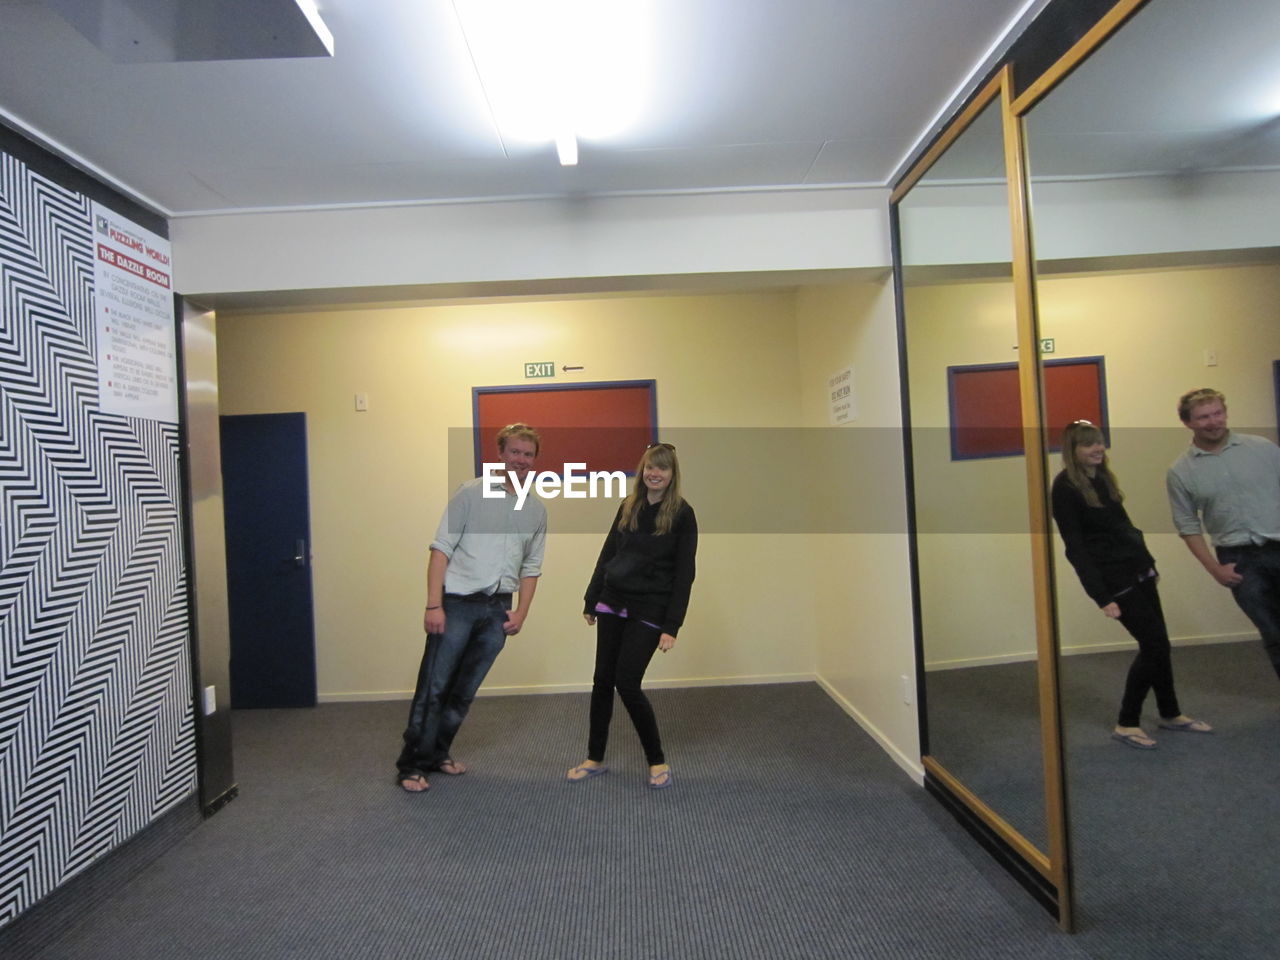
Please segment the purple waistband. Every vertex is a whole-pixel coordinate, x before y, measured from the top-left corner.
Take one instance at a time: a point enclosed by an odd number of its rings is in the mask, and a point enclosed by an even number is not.
[[[598,602],[594,608],[596,613],[604,613],[624,618],[628,618],[628,614],[626,609],[616,610],[602,602]],[[657,630],[662,630],[661,626],[646,620],[641,620],[640,622]]]

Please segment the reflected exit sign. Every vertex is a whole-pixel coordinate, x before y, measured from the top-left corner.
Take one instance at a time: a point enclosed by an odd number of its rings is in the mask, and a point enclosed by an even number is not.
[[[533,378],[549,378],[555,376],[555,364],[552,360],[543,362],[526,362],[524,365],[524,375],[526,379]]]

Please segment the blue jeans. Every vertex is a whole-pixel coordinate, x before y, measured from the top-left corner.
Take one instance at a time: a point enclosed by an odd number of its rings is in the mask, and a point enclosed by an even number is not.
[[[1278,676],[1280,676],[1280,542],[1271,541],[1260,546],[1219,547],[1217,553],[1220,563],[1235,563],[1237,572],[1244,578],[1232,591],[1238,605],[1259,631],[1263,645]]]
[[[428,635],[404,736],[404,747],[396,764],[401,775],[424,773],[437,769],[448,758],[451,745],[487,672],[505,644],[506,636],[503,628],[511,603],[511,593],[502,593],[491,596],[476,595],[462,596],[447,594],[442,601],[446,620],[444,633]]]

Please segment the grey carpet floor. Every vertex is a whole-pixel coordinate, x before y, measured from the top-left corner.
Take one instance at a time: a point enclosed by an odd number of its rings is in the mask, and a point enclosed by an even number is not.
[[[426,795],[403,794],[391,779],[405,704],[328,704],[313,710],[244,712],[235,716],[236,760],[241,796],[40,946],[40,960],[258,957],[359,958],[794,958],[1073,958],[1089,956],[1074,939],[1058,933],[1052,921],[814,684],[656,691],[653,695],[677,781],[670,791],[649,791],[638,743],[621,709],[615,717],[609,774],[577,785],[564,782],[563,771],[582,756],[586,695],[480,698],[454,747],[473,767],[462,777],[435,776]]]
[[[1148,697],[1143,724],[1159,743],[1155,751],[1136,751],[1110,739],[1132,651],[1064,657],[1060,664],[1075,897],[1076,942],[1098,960],[1267,960],[1279,956],[1280,824],[1280,686],[1257,640],[1174,649],[1175,678],[1184,713],[1210,721],[1217,730],[1211,736],[1158,730],[1153,699]],[[1033,774],[1042,762],[1035,734],[1035,664],[1017,663],[928,674],[931,745],[941,760],[1008,819],[1035,837],[1043,836],[1043,796]]]
[[[1068,657],[1061,663],[1079,941],[1093,956],[1107,960],[1237,960],[1280,957],[1280,762],[1280,686],[1257,640],[1250,642],[1177,648],[1174,652],[1175,681],[1184,713],[1213,723],[1216,733],[1207,735],[1158,730],[1153,698],[1148,698],[1143,726],[1159,743],[1154,751],[1139,751],[1109,740],[1131,652]]]
[[[1048,850],[1036,665],[1033,661],[980,667],[929,672],[926,677],[929,742],[929,753],[978,796],[990,802],[1003,818],[1041,850]]]

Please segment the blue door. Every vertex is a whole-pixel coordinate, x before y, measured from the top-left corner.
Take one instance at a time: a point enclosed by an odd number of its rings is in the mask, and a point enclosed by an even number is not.
[[[227,570],[231,658],[231,704],[233,708],[311,707],[316,704],[316,687],[305,413],[221,416],[221,445],[227,551]]]

